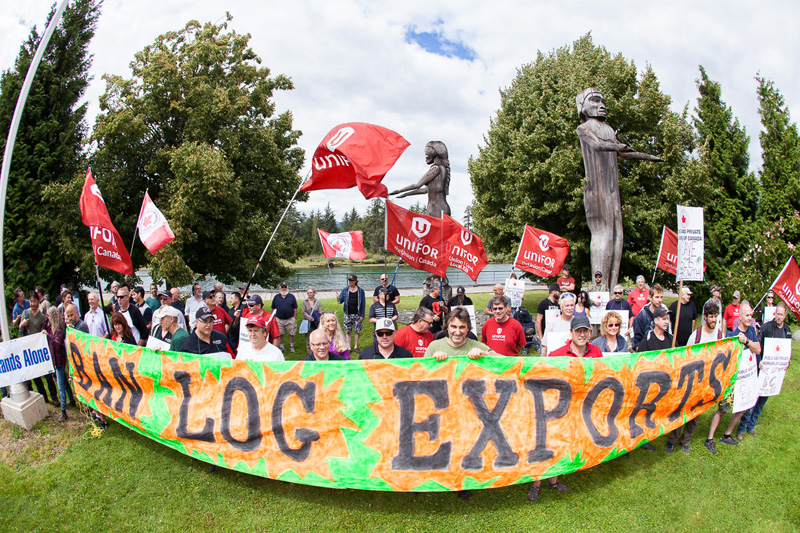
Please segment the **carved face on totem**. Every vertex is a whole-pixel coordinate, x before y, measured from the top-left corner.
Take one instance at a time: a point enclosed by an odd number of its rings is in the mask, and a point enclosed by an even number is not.
[[[601,120],[605,120],[607,113],[603,95],[598,89],[592,88],[587,88],[576,97],[576,102],[579,113],[583,119],[592,118]]]

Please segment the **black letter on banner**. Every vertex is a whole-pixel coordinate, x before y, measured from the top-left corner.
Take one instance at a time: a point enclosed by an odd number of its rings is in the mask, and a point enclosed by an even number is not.
[[[260,446],[262,440],[260,428],[260,419],[258,397],[255,389],[252,384],[242,377],[235,377],[226,385],[223,398],[221,417],[221,432],[226,441],[235,448],[242,451],[254,451]],[[246,441],[238,441],[230,434],[230,422],[232,402],[234,395],[237,391],[241,391],[245,396],[247,403],[247,422],[248,432]]]
[[[94,395],[95,399],[103,402],[107,406],[111,407],[112,386],[111,385],[102,373],[99,364],[99,359],[97,353],[93,351],[93,367],[97,378],[101,388],[95,392]],[[103,394],[105,390],[104,399],[100,400],[100,396]]]
[[[499,395],[494,410],[490,411],[483,397],[486,390],[486,380],[468,380],[462,383],[462,391],[468,396],[483,427],[479,436],[468,455],[463,458],[461,464],[462,468],[472,470],[480,470],[483,466],[482,452],[491,439],[498,454],[494,462],[494,468],[515,466],[518,462],[518,454],[513,451],[499,423],[504,411],[507,406],[512,394],[517,392],[517,383],[513,380],[495,380],[495,390]]]
[[[280,451],[290,458],[298,462],[306,460],[310,454],[311,448],[311,443],[319,440],[319,433],[313,430],[302,428],[296,428],[294,439],[303,443],[299,448],[291,448],[286,440],[282,417],[283,404],[290,395],[295,394],[299,397],[306,413],[314,413],[316,397],[316,384],[312,382],[307,383],[302,389],[296,382],[285,382],[280,385],[273,404],[272,415],[272,429]]]
[[[669,415],[668,420],[672,422],[679,418],[692,391],[695,381],[695,375],[697,375],[697,382],[703,381],[704,373],[704,360],[700,360],[684,365],[681,369],[679,378],[678,389],[682,388],[686,382],[685,392],[678,407]],[[697,408],[696,404],[692,409]],[[698,405],[703,404],[701,401]]]
[[[80,378],[77,384],[87,391],[90,389],[93,383],[91,379],[85,370],[81,351],[76,344],[70,342],[70,350],[72,357],[72,362],[76,372]]]
[[[671,386],[671,378],[669,374],[662,371],[646,371],[637,375],[636,384],[640,391],[634,408],[629,418],[630,434],[631,438],[635,438],[644,433],[643,429],[636,421],[636,417],[641,410],[645,411],[645,424],[653,430],[656,426],[652,419],[652,414],[656,408],[656,403],[668,393]],[[658,385],[659,391],[657,394],[650,402],[644,403],[652,383]]]
[[[730,348],[727,353],[719,352],[714,358],[710,368],[709,383],[714,391],[714,402],[721,400],[722,392],[722,385],[716,375],[716,367],[721,365],[724,371],[726,370],[731,360],[733,351]]]
[[[143,392],[141,387],[133,376],[133,372],[136,365],[132,362],[125,363],[125,365],[130,377],[130,383],[122,373],[116,358],[111,358],[109,362],[112,369],[112,374],[119,384],[122,391],[121,395],[115,404],[114,409],[121,412],[124,407],[124,400],[129,390],[131,394],[129,406],[129,413],[131,417],[135,419],[138,406],[143,396]]]
[[[528,463],[549,461],[554,455],[554,450],[547,448],[547,429],[546,425],[548,421],[560,418],[567,414],[572,395],[572,388],[568,382],[560,379],[526,379],[525,388],[529,390],[533,396],[534,402],[535,424],[535,449],[528,453]],[[545,410],[544,395],[545,390],[556,390],[560,393],[556,407],[549,411]]]
[[[420,395],[427,395],[433,400],[435,409],[446,409],[449,405],[447,382],[443,380],[429,380],[427,381],[415,381],[397,382],[393,388],[393,395],[398,399],[400,406],[400,418],[398,436],[398,455],[392,459],[392,469],[397,470],[443,470],[449,467],[452,442],[449,441],[441,444],[438,450],[431,455],[423,456],[414,455],[415,446],[414,441],[416,433],[427,433],[430,441],[438,439],[440,414],[430,415],[426,420],[414,424],[415,406],[415,396]]]
[[[191,376],[188,372],[182,371],[176,371],[173,378],[182,386],[183,398],[179,411],[179,418],[176,430],[176,435],[180,438],[200,441],[205,442],[215,442],[215,438],[213,430],[214,426],[214,422],[212,418],[206,418],[204,428],[200,432],[190,433],[187,428],[188,410],[191,397],[190,385],[191,383]]]
[[[615,443],[618,437],[618,430],[615,423],[615,418],[620,412],[624,397],[624,389],[621,383],[617,380],[611,377],[607,377],[597,383],[588,393],[582,407],[582,416],[585,424],[595,444],[602,447],[609,447]],[[611,406],[607,415],[607,423],[609,427],[609,433],[606,437],[602,436],[594,425],[591,417],[591,413],[594,405],[599,396],[607,389],[613,390],[614,395]]]

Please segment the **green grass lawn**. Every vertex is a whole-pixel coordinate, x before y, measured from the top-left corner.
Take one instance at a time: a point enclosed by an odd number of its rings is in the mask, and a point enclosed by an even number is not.
[[[275,531],[527,531],[549,526],[554,531],[753,531],[776,532],[800,530],[800,410],[800,346],[796,346],[782,394],[768,401],[757,427],[758,437],[747,437],[736,447],[718,444],[719,453],[713,457],[702,445],[713,413],[701,414],[689,457],[677,449],[671,456],[664,453],[665,437],[655,440],[656,452],[637,450],[625,457],[559,479],[571,488],[566,495],[544,487],[537,503],[526,501],[527,484],[475,492],[467,503],[452,493],[394,493],[326,489],[269,480],[219,468],[212,472],[210,465],[192,459],[114,423],[97,439],[76,410],[69,411],[73,421],[66,427],[55,422],[56,410],[29,433],[0,421],[0,531]],[[489,295],[476,295],[475,307],[484,307]],[[334,309],[333,301],[323,301],[324,309]],[[360,346],[367,346],[370,336],[365,334]],[[531,294],[531,302],[541,298]]]

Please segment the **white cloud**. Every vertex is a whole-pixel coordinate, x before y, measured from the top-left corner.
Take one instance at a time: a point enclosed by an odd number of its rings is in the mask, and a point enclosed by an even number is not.
[[[189,20],[221,22],[227,9],[235,18],[229,27],[252,36],[251,45],[271,70],[292,77],[296,90],[276,95],[278,110],[292,110],[295,128],[304,131],[300,143],[307,153],[306,171],[316,145],[332,127],[342,122],[361,121],[376,123],[402,133],[412,144],[384,180],[390,190],[417,181],[427,170],[422,149],[428,140],[442,140],[449,147],[452,176],[450,203],[454,216],[461,217],[472,196],[467,169],[468,158],[477,154],[491,117],[499,107],[499,89],[509,86],[520,66],[535,60],[537,51],[547,52],[569,44],[589,31],[595,43],[635,61],[640,70],[650,63],[660,80],[662,90],[672,96],[674,110],[695,109],[698,64],[704,65],[710,77],[722,84],[723,97],[750,134],[753,168],[760,162],[758,102],[755,93],[757,71],[774,82],[789,103],[794,121],[800,118],[800,68],[794,57],[800,40],[793,26],[800,13],[800,4],[788,0],[762,5],[744,1],[646,3],[626,1],[601,6],[575,2],[441,2],[434,5],[427,1],[387,2],[340,0],[336,2],[282,1],[261,4],[232,0],[223,5],[208,0],[161,2],[106,2],[92,46],[94,79],[87,95],[91,116],[97,112],[97,99],[104,90],[103,72],[127,76],[133,55],[163,32],[180,29]],[[33,22],[42,30],[52,0],[28,0],[7,8],[0,18],[0,68],[10,68]],[[427,53],[416,44],[404,42],[408,27],[421,31],[441,31],[443,38],[462,43],[476,52],[474,62]],[[354,206],[362,212],[369,203],[354,192],[312,192],[309,202],[297,206],[302,210],[323,208],[329,201],[339,216]],[[418,196],[399,201],[405,207],[425,198]]]

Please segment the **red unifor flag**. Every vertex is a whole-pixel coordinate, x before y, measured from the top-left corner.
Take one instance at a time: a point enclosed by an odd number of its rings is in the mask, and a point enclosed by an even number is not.
[[[466,273],[473,281],[477,280],[479,274],[489,263],[481,239],[476,235],[464,227],[454,219],[446,214],[443,214],[443,233],[442,237],[445,254],[448,260],[447,266],[456,268]]]
[[[569,252],[569,245],[566,239],[549,232],[531,227],[526,224],[520,246],[514,263],[515,267],[543,278],[556,276],[562,271],[565,260]]]
[[[151,254],[155,254],[162,247],[176,238],[170,227],[165,217],[152,201],[147,191],[144,197],[137,224],[140,239]]]
[[[361,260],[366,259],[366,253],[363,243],[363,233],[360,231],[356,231],[330,234],[318,228],[319,235],[323,249],[325,258],[339,257],[351,260]]]
[[[662,238],[657,263],[657,267],[672,274],[677,274],[677,234],[666,226],[664,226],[662,232]]]
[[[388,197],[388,188],[380,182],[410,144],[396,132],[376,125],[355,122],[338,125],[328,133],[316,149],[312,161],[312,174],[310,179],[300,187],[300,191],[308,191],[330,189],[347,189],[357,186],[364,198]]]
[[[792,255],[789,259],[781,272],[773,284],[772,289],[791,310],[799,320],[800,318],[800,269]]]
[[[441,277],[445,276],[448,262],[443,252],[442,237],[442,220],[407,210],[387,200],[386,208],[385,249],[399,256],[412,267],[432,273]]]
[[[79,203],[82,215],[82,223],[89,227],[94,251],[95,259],[98,266],[110,269],[126,275],[134,275],[131,259],[120,236],[112,224],[102,196],[91,174],[91,170],[88,170],[86,176]]]

